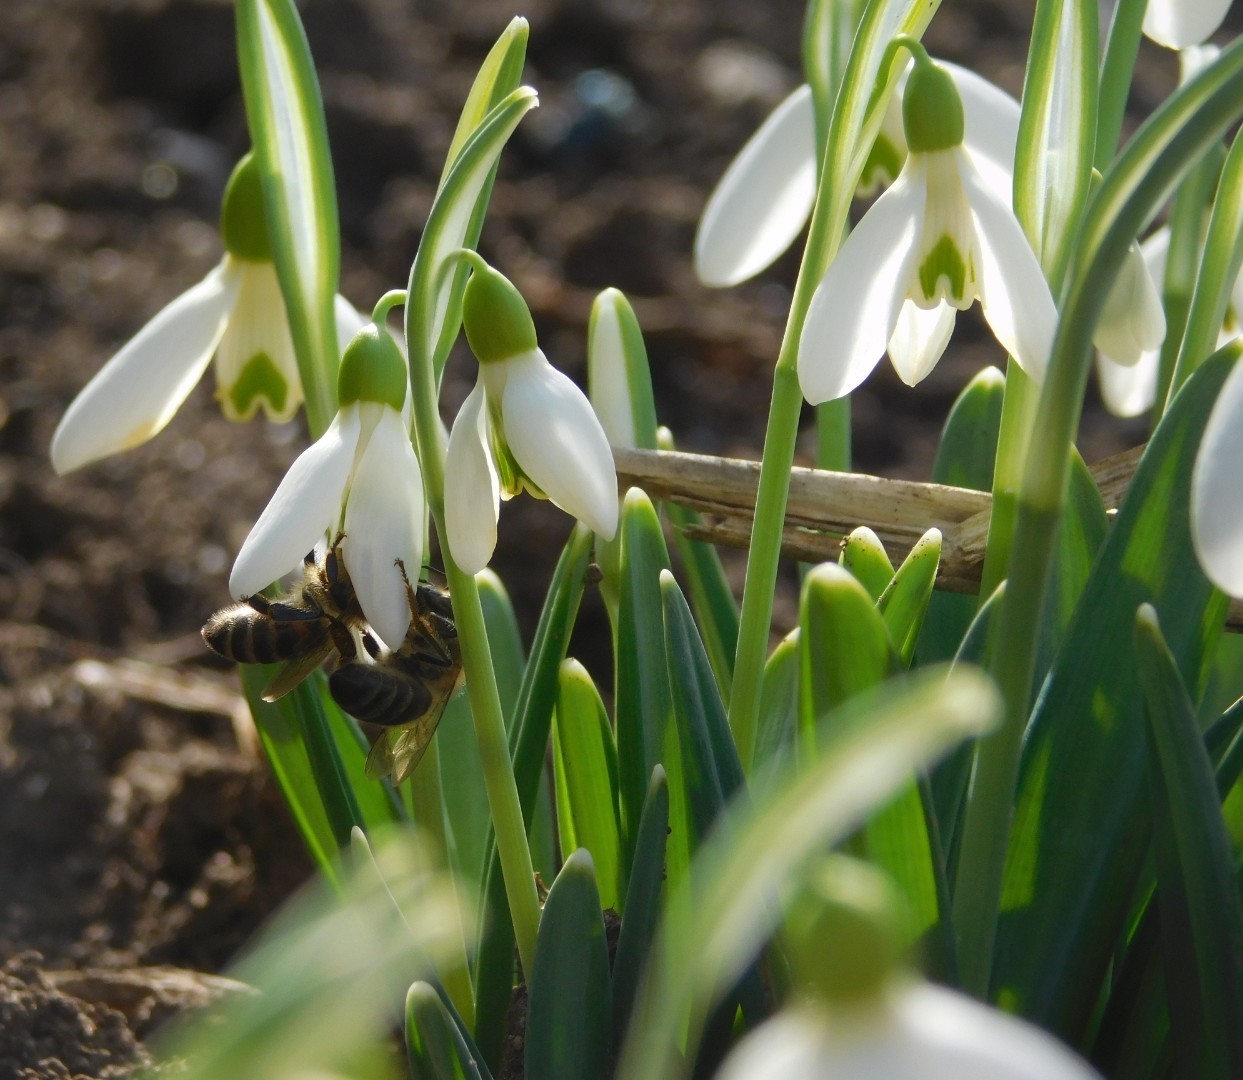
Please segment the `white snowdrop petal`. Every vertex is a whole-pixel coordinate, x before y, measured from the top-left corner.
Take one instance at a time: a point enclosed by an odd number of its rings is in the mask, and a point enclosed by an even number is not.
[[[250,420],[261,407],[267,417],[276,422],[286,422],[295,415],[303,400],[296,357],[281,288],[274,263],[240,260],[236,261],[240,284],[234,307],[216,353],[217,398],[226,417],[236,421]]]
[[[1223,386],[1206,425],[1192,477],[1191,502],[1191,534],[1200,563],[1208,577],[1222,590],[1235,597],[1243,597],[1243,501],[1238,498],[1239,477],[1243,474],[1243,424],[1239,419],[1243,412],[1243,364],[1236,364]]]
[[[988,80],[970,70],[946,61],[937,61],[949,71],[962,100],[964,113],[964,141],[977,166],[990,184],[1004,183],[1005,197],[1009,199],[1017,144],[1020,113],[1019,102]],[[987,170],[996,170],[999,179],[995,180]]]
[[[906,293],[917,253],[916,242],[922,227],[926,191],[921,170],[913,180],[911,158],[897,181],[878,199],[843,244],[813,296],[799,345],[798,374],[805,399],[814,404],[842,397],[859,385],[875,366],[886,349]]]
[[[338,293],[334,300],[334,316],[339,350],[342,355],[347,346],[356,334],[365,326],[369,324],[371,320],[356,309],[351,302]]]
[[[510,369],[501,406],[506,440],[520,467],[557,506],[581,520],[603,539],[611,539],[617,530],[618,508],[616,469],[607,438],[587,398],[570,378],[554,368],[538,349],[506,362]]]
[[[297,566],[306,554],[336,525],[346,484],[349,478],[360,429],[357,404],[342,409],[324,434],[295,460],[243,544],[230,575],[230,592],[237,597],[253,595]]]
[[[894,331],[888,343],[888,352],[892,363],[900,378],[909,386],[915,386],[927,376],[942,356],[952,334],[956,320],[956,309],[948,303],[940,303],[931,309],[925,309],[908,299],[902,305]]]
[[[1231,0],[1149,0],[1143,23],[1143,32],[1154,41],[1169,48],[1181,49],[1203,43],[1223,22]]]
[[[816,152],[813,105],[810,88],[804,84],[787,97],[758,129],[731,164],[710,197],[701,218],[694,246],[695,271],[706,286],[729,286],[747,280],[768,266],[789,247],[808,219],[815,197],[816,177]]]
[[[346,507],[342,546],[345,563],[366,618],[387,648],[397,648],[404,639],[410,622],[410,608],[398,561],[404,566],[411,582],[417,582],[424,554],[424,497],[420,466],[398,412],[381,405],[383,411],[359,460],[351,484]]]
[[[1097,353],[1097,371],[1102,399],[1109,413],[1122,418],[1130,418],[1138,416],[1150,409],[1155,402],[1160,354],[1158,349],[1143,353],[1133,365],[1121,365],[1102,353]]]
[[[1160,297],[1138,243],[1132,243],[1124,260],[1099,319],[1094,339],[1097,349],[1116,364],[1127,366],[1137,363],[1145,352],[1159,348],[1164,338],[1165,320]]]
[[[227,258],[201,281],[164,307],[96,374],[73,401],[56,429],[51,446],[52,467],[61,475],[103,457],[137,446],[162,430],[202,376],[224,332],[239,287],[238,274],[230,272]]]
[[[984,315],[999,342],[1037,382],[1041,381],[1047,368],[1058,317],[1051,293],[1038,261],[1009,205],[998,200],[962,154],[960,170],[976,229],[980,300]]]
[[[499,507],[499,485],[485,441],[484,427],[486,423],[484,386],[480,381],[466,398],[452,427],[445,458],[445,540],[453,560],[464,572],[475,574],[486,567],[495,548]]]

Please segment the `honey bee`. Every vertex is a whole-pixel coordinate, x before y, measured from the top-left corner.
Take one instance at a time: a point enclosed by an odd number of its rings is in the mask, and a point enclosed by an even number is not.
[[[319,563],[313,551],[304,559],[303,579],[290,593],[271,599],[258,593],[215,613],[202,628],[203,639],[212,650],[227,659],[247,663],[284,663],[263,694],[264,700],[273,701],[288,693],[335,652],[345,659],[357,656],[356,632],[364,638],[364,645],[370,650],[365,620],[338,549],[339,539]]]
[[[419,763],[460,680],[463,663],[448,593],[426,582],[413,586],[405,581],[412,619],[405,638],[399,648],[383,654],[370,634],[363,636],[368,659],[356,655],[342,663],[329,677],[329,690],[339,706],[358,720],[385,727],[366,760],[365,773],[374,780],[389,777],[395,785],[410,775]]]

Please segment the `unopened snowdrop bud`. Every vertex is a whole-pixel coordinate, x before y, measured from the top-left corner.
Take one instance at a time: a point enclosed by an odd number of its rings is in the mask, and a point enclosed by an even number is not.
[[[296,459],[244,543],[229,579],[234,595],[249,596],[289,571],[321,540],[343,534],[340,549],[365,617],[385,645],[396,649],[404,639],[411,618],[404,574],[417,579],[424,555],[424,496],[421,471],[403,416],[407,379],[405,360],[398,345],[384,327],[371,322],[355,335],[346,349],[338,374],[339,410],[325,434]]]
[[[480,377],[452,425],[445,463],[445,520],[447,546],[458,567],[473,574],[487,566],[495,546],[500,501],[524,490],[547,499],[582,521],[603,538],[611,538],[616,530],[618,514],[615,467],[607,438],[585,395],[569,378],[551,366],[538,346],[533,321],[526,303],[511,282],[472,252],[462,253],[474,270],[463,295],[463,322],[466,336],[480,363]]]
[[[216,397],[229,420],[246,420],[261,410],[270,420],[286,421],[296,413],[303,396],[280,285],[271,256],[258,165],[249,154],[237,166],[227,186],[222,205],[221,230],[226,254],[204,279],[168,304],[126,345],[108,361],[71,404],[53,436],[51,455],[54,468],[62,474],[149,440],[166,426],[216,356]],[[364,320],[338,295],[334,311],[341,347]]]
[[[656,421],[648,357],[642,333],[632,307],[624,295],[618,289],[610,288],[600,293],[594,302],[589,320],[587,349],[589,398],[612,447],[656,449]]]

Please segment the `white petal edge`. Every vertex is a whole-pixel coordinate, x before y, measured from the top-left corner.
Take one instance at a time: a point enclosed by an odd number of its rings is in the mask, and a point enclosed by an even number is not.
[[[975,72],[946,61],[937,61],[949,71],[962,100],[964,112],[964,142],[985,179],[990,185],[1004,188],[1003,197],[1010,199],[1020,117],[1020,104],[1012,96]]]
[[[912,168],[912,156],[896,182],[882,194],[844,242],[813,295],[799,345],[798,372],[804,396],[812,405],[842,397],[856,388],[872,370],[886,350],[906,294],[916,257],[916,241],[921,231],[926,199],[922,169]]]
[[[1049,287],[1038,261],[1008,203],[1001,202],[965,155],[960,155],[960,173],[976,227],[977,279],[984,316],[998,341],[1036,382],[1042,381],[1049,361],[1058,315]]]
[[[694,243],[694,261],[697,274],[705,286],[722,287],[739,284],[766,268],[789,247],[808,219],[816,194],[816,151],[813,104],[810,87],[804,84],[788,96],[760,126],[725,172],[705,206]]]
[[[397,561],[401,560],[412,584],[418,581],[424,555],[424,497],[421,470],[400,415],[386,405],[375,405],[382,411],[355,469],[347,499],[342,547],[345,564],[367,620],[386,646],[395,650],[404,640],[410,621],[410,607]]]
[[[1243,474],[1243,363],[1237,363],[1225,382],[1208,419],[1192,476],[1191,495],[1191,535],[1201,566],[1214,584],[1233,597],[1243,597],[1243,501],[1238,498],[1239,477]]]
[[[359,412],[356,403],[341,410],[322,436],[295,460],[241,547],[230,576],[230,593],[239,597],[253,595],[297,566],[303,558],[337,523],[360,432]]]
[[[908,386],[915,386],[927,376],[942,356],[954,329],[957,311],[951,304],[941,302],[931,309],[925,309],[908,299],[902,305],[894,331],[888,343],[888,351],[892,365],[899,376]]]
[[[507,443],[522,469],[557,506],[584,522],[600,537],[610,540],[616,533],[618,514],[617,480],[614,460],[604,431],[585,395],[570,378],[552,366],[538,349],[506,362],[510,369],[501,408]]]
[[[1154,41],[1169,48],[1181,49],[1202,43],[1221,26],[1230,5],[1230,0],[1149,0],[1143,23],[1143,32]]]
[[[1102,400],[1110,413],[1121,418],[1132,418],[1143,414],[1155,403],[1160,354],[1159,349],[1143,353],[1135,364],[1127,365],[1119,364],[1103,353],[1098,352],[1096,360],[1098,377]]]
[[[1099,351],[1116,364],[1127,366],[1137,363],[1145,353],[1159,349],[1165,336],[1166,324],[1160,295],[1138,242],[1132,243],[1116,278],[1097,326],[1093,341]]]
[[[499,510],[499,483],[485,442],[486,402],[484,387],[481,381],[472,390],[463,403],[450,433],[445,462],[445,541],[454,562],[466,573],[475,574],[486,568],[495,548]]]
[[[807,1005],[783,1012],[748,1035],[729,1056],[716,1076],[718,1080],[851,1080],[1006,1080],[1091,1080],[1099,1075],[1050,1035],[1025,1022],[944,988],[923,984],[897,989],[890,1002],[835,1009]]]
[[[92,378],[70,405],[53,436],[50,453],[54,470],[62,475],[101,458],[140,445],[163,429],[201,378],[223,334],[241,281],[227,258],[198,283],[165,306]]]

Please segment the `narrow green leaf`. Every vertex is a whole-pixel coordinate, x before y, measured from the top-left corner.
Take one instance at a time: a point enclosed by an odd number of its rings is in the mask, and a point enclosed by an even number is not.
[[[888,632],[871,596],[853,575],[835,564],[825,563],[812,570],[805,579],[800,615],[800,729],[802,746],[813,750],[815,734],[826,716],[853,696],[879,684],[894,670],[895,658]]]
[[[890,638],[896,648],[902,665],[906,668],[910,665],[933,591],[940,559],[942,535],[936,528],[927,531],[914,546],[881,595],[877,605],[888,629]]]
[[[1133,624],[1135,607],[1149,601],[1160,611],[1171,651],[1191,685],[1198,684],[1206,650],[1224,619],[1225,601],[1204,578],[1191,545],[1188,526],[1190,475],[1207,415],[1232,362],[1221,355],[1201,368],[1184,388],[1154,434],[1095,566],[1036,706],[1025,743],[998,930],[994,987],[1003,1003],[1077,1043],[1082,1036],[1127,913],[1146,847],[1147,815],[1139,797],[1146,759]]]
[[[846,537],[839,558],[839,564],[857,579],[874,601],[878,601],[894,577],[894,569],[883,545],[873,530],[862,525]]]
[[[601,904],[606,909],[620,910],[619,877],[620,844],[617,795],[617,762],[611,727],[602,700],[587,670],[575,660],[567,659],[560,667],[560,688],[553,731],[556,760],[561,763],[557,776],[558,792],[565,790],[564,806],[572,832],[570,838],[576,847],[589,851],[596,868]],[[564,833],[562,851],[574,851],[575,847],[565,846]],[[558,797],[559,809],[564,802]]]
[[[466,244],[477,221],[480,202],[488,194],[491,176],[505,144],[525,114],[537,104],[537,95],[530,87],[519,87],[494,108],[466,142],[437,193],[410,274],[404,326],[413,370],[435,370],[438,375],[460,322],[461,293],[465,278],[448,260]]]
[[[326,429],[336,411],[336,373],[340,358],[334,312],[339,272],[339,232],[335,184],[319,85],[303,28],[292,0],[239,0],[236,6],[239,64],[248,121],[262,175],[269,232],[296,353],[311,431],[317,435]]]
[[[517,719],[510,732],[515,778],[525,821],[530,821],[538,794],[557,691],[558,668],[565,656],[582,595],[592,540],[592,533],[581,524],[571,533],[553,575],[537,627],[515,709]],[[481,903],[480,936],[475,968],[476,1010],[475,1036],[481,1050],[492,1071],[499,1073],[507,1013],[513,989],[514,934],[508,913],[504,884],[494,840],[489,841]]]
[[[664,768],[658,765],[653,769],[641,816],[613,967],[613,1027],[615,1039],[619,1041],[624,1037],[661,912],[666,845],[669,817],[669,791]]]
[[[800,672],[799,632],[796,628],[778,644],[766,663],[762,685],[754,764],[757,768],[791,747],[798,717],[798,695]]]
[[[316,676],[320,696],[319,700],[339,757],[368,835],[394,824],[409,824],[409,815],[390,784],[373,780],[365,776],[365,761],[372,745],[354,718],[342,711],[323,686],[322,678]]]
[[[676,1080],[690,1071],[702,1022],[721,991],[732,984],[773,929],[783,902],[799,884],[801,873],[815,856],[847,837],[875,809],[957,740],[982,733],[998,721],[1001,706],[991,683],[974,671],[941,669],[915,675],[846,706],[835,737],[821,736],[827,752],[801,769],[783,768],[754,783],[751,798],[732,804],[731,814],[700,852],[695,877],[673,895],[628,1032],[617,1074],[623,1080]]]
[[[525,1039],[525,1075],[563,1080],[594,1080],[606,1076],[611,1049],[612,1021],[612,993],[605,933],[591,856],[581,849],[571,854],[554,882],[545,903],[530,981]]]
[[[999,432],[1005,381],[1000,370],[989,366],[975,376],[962,391],[951,410],[944,427],[931,475],[932,482],[984,491],[991,489]],[[977,597],[937,591],[931,598],[916,651],[916,667],[949,660],[955,656],[979,605]]]
[[[1180,1075],[1210,1078],[1243,1075],[1243,914],[1236,880],[1235,859],[1223,819],[1213,769],[1175,661],[1162,638],[1155,610],[1148,604],[1140,606],[1136,620],[1139,675],[1147,707],[1148,729],[1156,752],[1149,768],[1163,948],[1174,1044]]]
[[[623,878],[631,861],[648,780],[655,765],[664,763],[672,788],[678,781],[671,762],[665,759],[665,737],[672,709],[665,660],[666,651],[661,611],[660,572],[669,568],[669,559],[658,517],[648,497],[638,489],[631,489],[624,498],[619,532],[622,538],[621,578],[616,635],[616,665],[615,716],[623,848]],[[686,837],[680,836],[673,846],[685,849]]]
[[[484,120],[488,113],[520,85],[529,35],[529,25],[526,19],[519,16],[513,18],[492,48],[480,68],[464,105],[449,149],[441,179],[443,185],[466,142]]]
[[[480,1061],[471,1055],[462,1033],[446,1008],[436,988],[429,983],[420,981],[413,984],[407,992],[405,1006],[405,1033],[408,1065],[413,1080],[490,1080],[490,1075]]]

